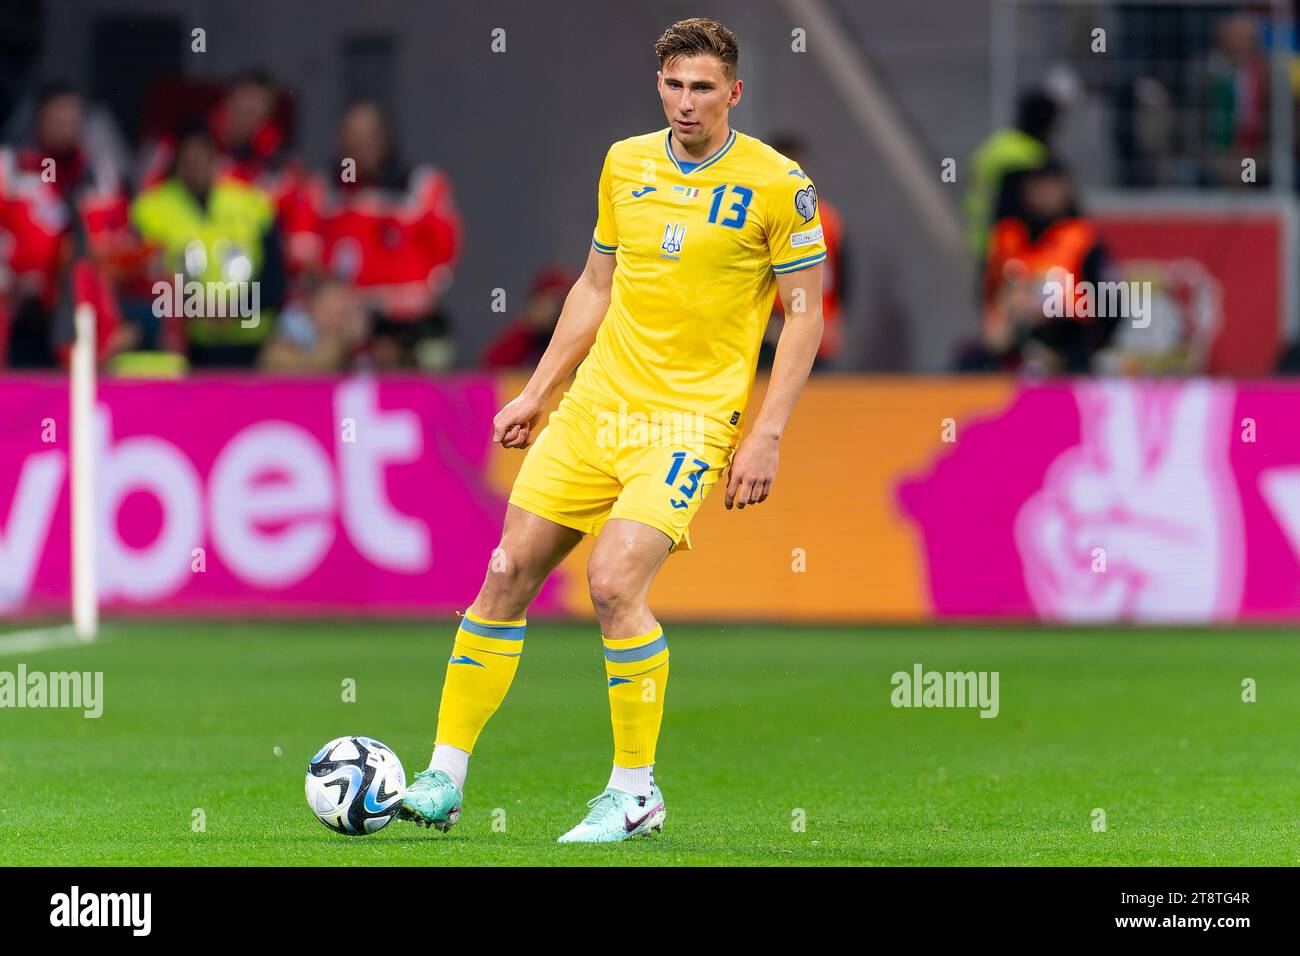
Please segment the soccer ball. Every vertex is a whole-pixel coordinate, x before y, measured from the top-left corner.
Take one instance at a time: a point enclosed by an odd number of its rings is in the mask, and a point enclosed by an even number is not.
[[[365,736],[346,736],[330,741],[311,759],[305,781],[306,800],[319,821],[332,830],[345,835],[366,835],[380,830],[395,817],[406,786],[405,772],[396,754],[381,742]]]

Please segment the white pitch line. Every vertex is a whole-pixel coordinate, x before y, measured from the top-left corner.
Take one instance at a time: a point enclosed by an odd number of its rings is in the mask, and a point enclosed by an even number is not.
[[[13,654],[37,652],[50,649],[85,644],[76,636],[73,626],[69,624],[52,627],[24,630],[0,635],[0,656]]]

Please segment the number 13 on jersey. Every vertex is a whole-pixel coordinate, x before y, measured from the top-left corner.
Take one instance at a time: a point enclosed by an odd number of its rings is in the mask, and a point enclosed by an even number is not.
[[[748,207],[753,197],[753,191],[745,186],[724,184],[713,188],[712,193],[713,198],[707,222],[737,229],[742,228],[746,220]],[[720,222],[719,218],[724,196],[729,189],[735,198],[728,209],[730,214]]]

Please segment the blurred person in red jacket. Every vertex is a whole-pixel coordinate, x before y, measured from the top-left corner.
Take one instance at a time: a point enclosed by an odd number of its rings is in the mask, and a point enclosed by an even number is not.
[[[218,177],[228,177],[259,189],[269,197],[279,217],[287,219],[300,200],[300,191],[305,185],[305,172],[299,160],[290,153],[287,109],[283,104],[285,94],[266,71],[255,69],[237,74],[231,81],[224,95],[208,113],[204,121],[216,151]],[[153,187],[168,177],[175,161],[177,134],[173,131],[159,140],[150,151],[140,191]]]
[[[554,264],[545,268],[535,276],[522,313],[497,336],[484,353],[483,366],[494,369],[535,366],[549,344],[568,293],[576,280],[576,274],[563,265]]]
[[[1110,341],[1120,317],[1098,315],[1092,306],[1085,307],[1085,289],[1097,290],[1106,260],[1095,225],[1080,213],[1068,172],[1053,159],[1042,167],[1014,172],[1005,177],[988,243],[988,255],[983,283],[983,313],[981,337],[961,354],[957,368],[964,371],[1012,370],[1023,366],[1049,374],[1089,372],[1093,357]],[[1073,300],[1056,315],[1048,299],[1057,287]]]
[[[313,175],[289,226],[288,254],[300,269],[324,271],[346,278],[358,288],[367,306],[381,316],[375,333],[399,350],[390,358],[396,366],[449,367],[453,357],[449,324],[439,305],[461,248],[461,222],[454,204],[451,181],[430,165],[405,166],[399,161],[388,123],[378,105],[365,100],[350,107],[341,120],[338,137],[339,159],[328,175]]]
[[[14,368],[50,367],[66,361],[74,334],[73,315],[78,303],[95,307],[98,330],[98,352],[102,358],[128,345],[130,330],[122,326],[112,288],[114,265],[136,245],[128,230],[126,198],[116,165],[106,153],[93,153],[83,139],[84,104],[77,90],[63,83],[51,83],[38,93],[29,144],[0,149],[0,360]]]

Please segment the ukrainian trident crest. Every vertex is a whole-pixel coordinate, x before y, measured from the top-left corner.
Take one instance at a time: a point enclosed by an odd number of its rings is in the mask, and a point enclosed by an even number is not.
[[[682,246],[686,229],[686,224],[668,223],[665,227],[664,237],[660,247],[666,255],[675,257],[680,253]]]

